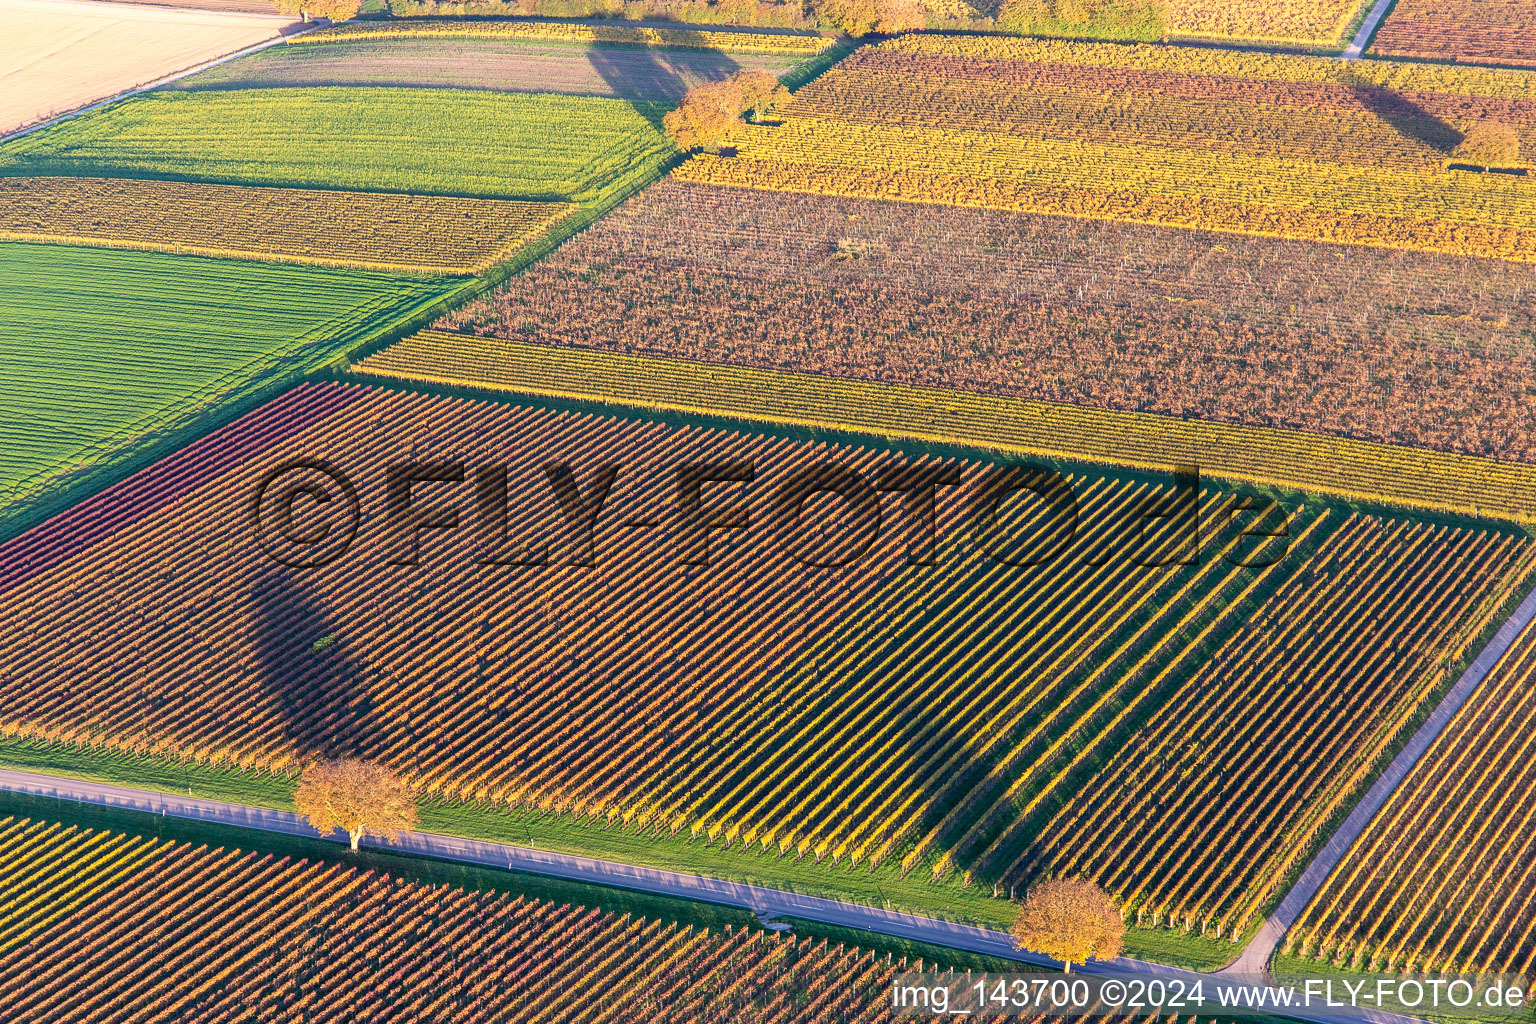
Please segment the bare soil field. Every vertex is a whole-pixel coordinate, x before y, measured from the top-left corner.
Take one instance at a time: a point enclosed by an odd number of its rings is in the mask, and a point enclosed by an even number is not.
[[[274,48],[186,79],[177,86],[186,89],[254,88],[331,85],[449,87],[561,93],[650,100],[676,100],[700,82],[722,80],[740,68],[754,68],[780,74],[798,64],[799,57],[638,47],[596,46],[492,40],[390,39]]]
[[[0,0],[0,38],[7,40],[0,61],[0,132],[8,132],[275,37],[295,20],[287,16],[182,9],[141,4],[123,4],[94,0]]]

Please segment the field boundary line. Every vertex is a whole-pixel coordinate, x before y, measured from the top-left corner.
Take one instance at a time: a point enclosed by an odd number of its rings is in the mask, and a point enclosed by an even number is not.
[[[1271,954],[1379,810],[1399,788],[1458,711],[1474,693],[1536,617],[1536,589],[1532,590],[1504,623],[1383,772],[1309,864],[1244,949],[1238,958],[1221,973],[1258,974],[1265,971]]]
[[[1062,964],[1046,956],[1017,950],[1010,935],[985,928],[749,884],[526,847],[424,832],[407,832],[396,845],[365,836],[362,844],[376,849],[542,875],[748,909],[763,919],[785,916],[935,944],[1046,968],[1059,968]],[[326,839],[297,813],[0,768],[0,790],[298,836]],[[1349,1013],[1297,1013],[1290,1016],[1317,1024],[1427,1024],[1415,1018],[1367,1009]],[[1125,957],[1076,967],[1080,971],[1152,972],[1194,981],[1210,976]]]
[[[285,43],[290,39],[316,30],[321,25],[313,24],[294,33],[285,34],[280,30],[274,37],[121,92],[0,135],[0,143],[24,137],[67,120],[89,113],[130,97],[148,92],[223,64]]]

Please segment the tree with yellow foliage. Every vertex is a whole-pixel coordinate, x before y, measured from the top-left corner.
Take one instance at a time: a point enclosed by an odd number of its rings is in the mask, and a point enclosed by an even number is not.
[[[1082,878],[1065,878],[1044,881],[1031,888],[1017,913],[1011,933],[1018,948],[1048,955],[1065,963],[1069,971],[1073,963],[1083,964],[1088,959],[1107,960],[1117,958],[1122,952],[1125,925],[1114,899],[1093,882]]]
[[[1491,168],[1512,168],[1518,165],[1520,150],[1520,137],[1513,127],[1502,122],[1491,120],[1484,120],[1476,123],[1466,132],[1462,140],[1452,151],[1451,162],[1469,165],[1487,170]]]
[[[744,114],[750,113],[756,118],[789,100],[791,94],[772,74],[758,70],[742,70],[723,81],[703,84],[692,89],[679,107],[664,116],[664,128],[669,136],[681,150],[715,149],[731,129],[740,123]]]
[[[386,837],[390,841],[396,841],[400,832],[414,829],[417,823],[416,793],[412,787],[386,767],[361,761],[341,759],[313,763],[303,771],[295,796],[295,808],[323,835],[340,829],[348,834],[352,851],[358,850],[360,839],[366,834]]]
[[[323,18],[335,22],[341,22],[356,17],[361,7],[361,0],[273,0],[275,6],[282,13],[298,15],[307,20],[311,18]]]

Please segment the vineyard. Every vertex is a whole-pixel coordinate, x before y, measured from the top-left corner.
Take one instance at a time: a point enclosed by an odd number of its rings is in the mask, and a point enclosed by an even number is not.
[[[1241,532],[1238,495],[1208,488],[1181,500],[1169,480],[1072,472],[1078,522],[1053,558],[1012,566],[1060,531],[1019,511],[1031,532],[1006,542],[967,522],[990,464],[690,426],[337,385],[300,389],[0,550],[9,571],[0,600],[0,727],[8,735],[282,771],[312,752],[348,753],[397,766],[436,796],[582,816],[656,836],[679,835],[768,854],[1013,886],[1037,875],[1044,857],[1078,857],[1070,843],[1034,841],[1047,825],[1084,812],[1069,794],[1100,771],[1142,780],[1124,798],[1155,790],[1169,741],[1161,735],[1122,751],[1126,730],[1167,705],[1202,709],[1209,663],[1243,666],[1245,684],[1269,701],[1247,707],[1237,742],[1207,752],[1212,773],[1279,758],[1228,799],[1237,813],[1260,808],[1285,840],[1269,851],[1236,845],[1216,864],[1192,838],[1161,848],[1202,861],[1198,886],[1156,864],[1091,866],[1152,923],[1176,922],[1233,938],[1272,895],[1275,877],[1313,844],[1318,820],[1351,795],[1400,725],[1459,658],[1532,565],[1526,535],[1488,527],[1417,524],[1313,505],[1290,512],[1288,552]],[[347,556],[310,572],[287,570],[252,541],[249,502],[264,473],[297,458],[322,458],[355,481],[363,518]],[[961,483],[936,489],[932,566],[912,566],[913,523],[881,540],[813,501],[800,528],[785,526],[770,496],[832,462],[868,481],[952,471]],[[477,472],[423,495],[466,502],[460,531],[421,530],[410,570],[412,540],[384,518],[385,466],[413,460],[501,466],[491,495]],[[754,466],[751,488],[728,484],[701,501],[699,514],[719,519],[743,500],[753,529],[698,532],[694,515],[672,503],[674,467],[704,461]],[[546,477],[551,460],[567,462],[581,494],[611,465],[610,504],[590,536],[563,520]],[[1296,704],[1353,708],[1346,726],[1315,730]],[[1299,638],[1291,609],[1299,588],[1318,595]],[[1346,760],[1359,769],[1318,790],[1313,772]],[[1195,565],[1169,564],[1181,556],[1197,520],[1203,553]],[[1298,764],[1281,753],[1304,734],[1312,757]],[[893,524],[913,507],[887,505]],[[1170,803],[1169,820],[1196,812]]]
[[[1529,0],[1399,0],[1375,37],[1371,52],[1376,55],[1536,67],[1536,4]]]
[[[1531,268],[1506,262],[998,212],[720,189],[666,179],[497,291],[441,319],[439,327],[532,343],[577,346],[1114,410],[1146,412],[1536,463],[1536,438],[1527,410],[1536,380]],[[1304,487],[1379,477],[1355,465],[1338,477],[1325,464],[1350,451],[1370,465],[1374,449],[1315,438],[1288,442],[1320,453],[1313,461],[1232,460],[1250,447],[1219,426],[1079,414],[1103,433],[1113,423],[1145,422],[1144,435],[1211,432],[1215,450],[1186,449],[1183,457],[1247,477],[1267,469]],[[1499,478],[1518,491],[1523,470],[1425,456],[1412,477],[1449,504],[1515,511]],[[512,383],[513,367],[468,369],[474,345],[497,351],[500,342],[458,340],[464,355],[410,358],[415,342],[372,360],[378,371]],[[1093,444],[1079,433],[1040,442],[1093,457],[1128,458],[1147,442],[1128,445],[1120,429],[1113,443]],[[915,412],[892,411],[899,419],[860,417],[861,427],[931,434]],[[741,386],[705,396],[712,409],[729,396],[746,413],[768,411]],[[1394,500],[1413,497],[1396,471],[1380,478]],[[993,430],[970,436],[974,443],[1003,443],[1008,439]],[[674,395],[703,394],[686,379],[671,384]],[[841,423],[858,404],[816,414]],[[631,399],[665,401],[624,384]],[[1018,422],[988,403],[998,423]],[[518,385],[543,390],[530,375]]]
[[[1527,522],[1536,517],[1531,495],[1532,467],[1257,428],[1249,428],[911,387],[835,380],[809,375],[533,345],[512,340],[428,331],[394,344],[357,364],[358,371],[409,381],[496,388],[520,393],[743,418],[774,423],[845,430],[1145,469],[1192,463],[1214,477],[1433,510],[1480,514]]]
[[[179,90],[313,86],[404,86],[609,96],[633,100],[678,101],[695,85],[724,79],[739,69],[759,69],[779,76],[799,64],[802,58],[771,53],[643,47],[593,46],[484,39],[449,39],[404,37],[275,48],[201,72],[170,87]]]
[[[1527,972],[1536,960],[1536,906],[1530,898],[1536,866],[1528,796],[1534,775],[1530,746],[1536,714],[1536,632],[1529,630],[1473,695],[1360,838],[1286,938],[1286,950],[1367,970]]]
[[[77,911],[156,854],[157,844],[144,839],[54,823],[6,818],[0,821],[0,891],[7,892],[7,905],[0,912],[0,952],[13,949]]]
[[[153,250],[416,273],[473,274],[503,260],[571,212],[569,204],[237,186],[135,179],[65,178],[0,178],[0,239]]]
[[[1519,176],[1456,174],[1444,166],[1463,132],[1482,119],[1509,122],[1529,147],[1536,145],[1536,75],[1460,76],[1395,68],[1358,72],[1351,63],[1312,58],[1235,54],[1099,44],[1033,42],[1009,51],[990,40],[907,36],[860,50],[800,91],[776,125],[743,125],[729,138],[730,152],[696,157],[674,172],[682,180],[769,190],[960,205],[1536,262],[1536,192]]]
[[[1168,0],[1168,30],[1177,37],[1232,39],[1324,46],[1337,44],[1360,10],[1365,0]]]
[[[319,87],[190,92],[162,91],[134,97],[94,113],[0,144],[0,176],[42,175],[182,178],[238,184],[294,186],[323,189],[372,190],[574,202],[595,201],[639,186],[655,175],[674,149],[659,130],[663,105],[603,98],[440,89]]]
[[[586,24],[566,22],[509,21],[469,21],[450,19],[413,19],[373,22],[355,21],[294,37],[290,43],[306,45],[359,40],[390,39],[485,39],[531,41],[552,41],[581,44],[615,44],[698,49],[714,51],[740,51],[813,56],[831,47],[832,39],[809,33],[757,33],[678,28],[663,28],[617,24]]]
[[[196,257],[0,242],[0,354],[0,494],[8,503],[75,471],[121,453],[134,442],[218,405],[247,388],[312,366],[451,290],[442,279],[390,277],[366,272],[242,263]]]
[[[923,967],[843,946],[748,928],[704,929],[510,895],[418,883],[322,861],[313,862],[182,843],[153,844],[116,833],[77,833],[54,824],[9,818],[0,822],[0,889],[42,898],[57,894],[46,885],[61,875],[74,887],[71,902],[54,903],[43,918],[18,931],[16,908],[5,911],[8,949],[0,954],[0,1018],[52,1023],[100,1020],[105,1012],[115,1021],[422,1021],[597,1022],[601,1021],[754,1022],[886,1021],[892,1019],[889,990],[897,972]]]

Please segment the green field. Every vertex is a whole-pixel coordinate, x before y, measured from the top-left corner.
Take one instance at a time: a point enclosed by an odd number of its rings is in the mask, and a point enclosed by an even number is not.
[[[592,97],[438,89],[322,87],[154,93],[136,97],[0,146],[0,173],[163,177],[236,183],[593,202],[646,183],[675,151],[660,129],[665,105]]]
[[[165,254],[0,242],[0,408],[0,502],[25,496],[65,468],[100,463],[135,439],[170,427],[251,387],[303,371],[396,322],[457,286],[449,279],[395,277],[335,269],[242,262]]]

